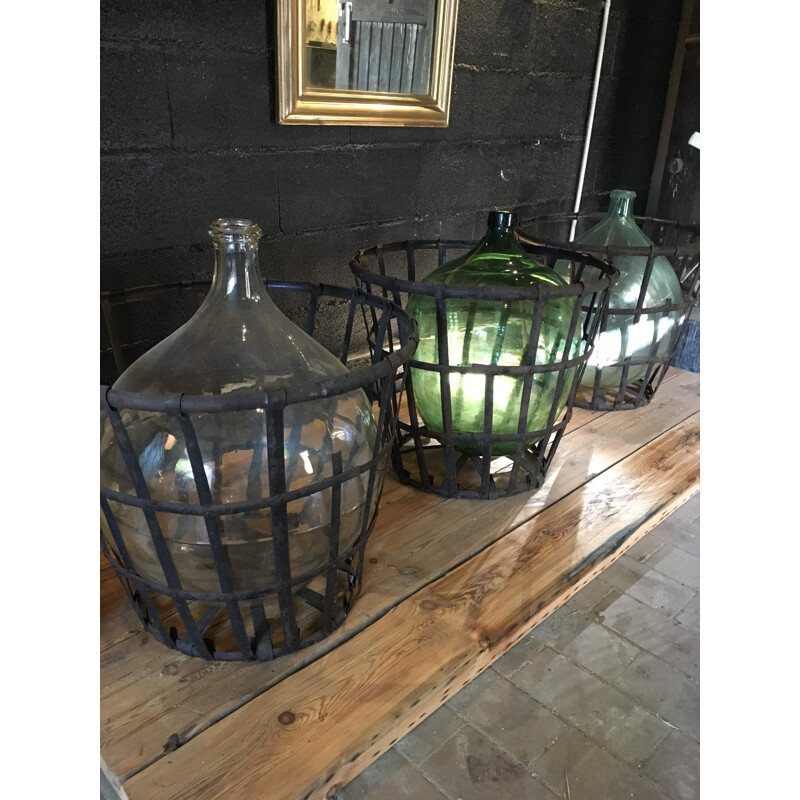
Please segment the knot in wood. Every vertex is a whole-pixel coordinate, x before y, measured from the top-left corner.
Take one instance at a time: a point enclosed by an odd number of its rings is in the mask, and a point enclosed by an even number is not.
[[[420,608],[425,611],[429,611],[431,612],[435,610],[439,607],[438,603],[432,599],[423,599],[420,604]]]
[[[283,711],[278,717],[278,722],[282,725],[289,725],[295,722],[296,718],[294,714],[290,711]]]
[[[378,559],[374,557],[370,557],[372,558],[369,558],[369,563],[372,564],[376,564],[378,563]]]

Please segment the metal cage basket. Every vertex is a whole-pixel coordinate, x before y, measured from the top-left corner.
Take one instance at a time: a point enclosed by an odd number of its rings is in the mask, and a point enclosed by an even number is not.
[[[575,280],[566,286],[496,287],[475,288],[422,283],[416,279],[475,246],[476,242],[460,240],[411,240],[378,245],[358,252],[349,265],[359,284],[370,292],[377,292],[403,306],[411,295],[425,295],[434,299],[436,307],[438,360],[420,360],[419,354],[405,366],[405,385],[391,460],[399,481],[447,497],[492,499],[535,490],[541,487],[560,440],[570,419],[575,392],[592,349],[601,309],[607,301],[608,290],[618,273],[612,266],[590,255],[548,246],[523,246],[535,259],[553,264],[556,259],[570,259]],[[447,336],[448,303],[465,300],[494,301],[505,306],[520,301],[531,304],[532,318],[522,363],[516,365],[464,363],[449,359]],[[462,433],[454,431],[450,377],[475,375],[483,387],[483,425],[481,431]],[[570,325],[561,356],[554,360],[539,360],[537,355],[544,305],[551,299],[570,298],[572,303]],[[413,370],[438,372],[441,398],[442,430],[430,430],[417,412],[413,382]],[[498,378],[509,376],[522,386],[515,433],[493,433],[494,387]],[[532,430],[528,413],[535,377],[555,376],[556,386],[545,424]],[[370,335],[380,340],[379,320],[374,316],[369,325]],[[507,453],[492,454],[500,443]],[[567,395],[562,408],[558,400]]]
[[[341,624],[361,588],[365,548],[375,522],[386,463],[395,436],[397,394],[403,390],[403,369],[418,343],[415,322],[392,302],[355,289],[295,282],[264,281],[276,304],[304,309],[306,333],[318,335],[320,306],[338,305],[346,318],[336,352],[349,372],[323,381],[299,382],[271,392],[246,391],[225,395],[174,395],[152,396],[120,392],[101,384],[100,413],[108,416],[136,493],[125,494],[101,485],[101,508],[108,530],[101,534],[101,549],[113,568],[145,629],[164,645],[189,655],[220,661],[265,661],[319,642]],[[190,458],[199,503],[162,502],[151,498],[138,460],[127,436],[123,416],[126,409],[170,414],[181,426],[189,453],[200,451],[193,423],[197,416],[254,409],[264,411],[267,446],[257,456],[268,463],[268,489],[237,503],[213,503],[201,458]],[[341,457],[334,454],[333,475],[313,479],[301,488],[287,489],[283,413],[294,404],[340,395],[362,388],[371,400],[378,429],[370,461],[343,470]],[[226,542],[220,534],[219,521],[227,515],[260,510],[270,509],[274,582],[245,590],[233,590]],[[194,281],[100,294],[106,337],[121,373],[126,349],[135,343],[125,335],[119,321],[128,322],[135,306],[148,320],[146,306],[166,300],[172,307],[183,306],[192,314],[211,284],[207,281]],[[183,587],[162,531],[162,523],[172,515],[194,515],[204,518],[219,591],[195,591]],[[296,575],[290,555],[287,504],[322,491],[330,498],[330,520],[322,560],[313,570]],[[116,504],[138,507],[144,515],[166,582],[145,578],[134,568],[111,507]],[[342,547],[339,538],[341,486],[355,476],[366,476],[367,496],[358,537],[352,546]],[[353,328],[368,316],[376,321],[373,351],[352,352],[359,344]],[[366,345],[365,331],[360,330],[361,342]]]
[[[596,367],[592,385],[579,388],[574,404],[581,408],[606,411],[632,409],[647,405],[652,399],[664,378],[687,328],[692,310],[698,298],[700,286],[700,227],[652,217],[636,216],[635,221],[654,244],[649,247],[594,246],[579,244],[581,250],[614,264],[622,257],[646,257],[647,261],[639,294],[635,306],[626,308],[605,307],[601,317],[599,333],[605,332],[611,315],[619,321],[629,317],[631,326],[652,320],[652,339],[646,355],[634,355]],[[518,225],[519,240],[529,244],[546,242],[569,249],[574,224],[574,236],[579,236],[604,217],[602,211],[554,214],[528,219]],[[682,297],[671,304],[646,307],[648,286],[655,261],[660,256],[666,257],[674,269],[681,287]],[[659,320],[666,320],[669,315],[677,315],[680,321],[676,328],[668,334],[666,348],[656,334]],[[629,381],[631,370],[643,376]],[[608,381],[603,380],[604,371],[611,374]],[[612,384],[603,388],[602,383]]]

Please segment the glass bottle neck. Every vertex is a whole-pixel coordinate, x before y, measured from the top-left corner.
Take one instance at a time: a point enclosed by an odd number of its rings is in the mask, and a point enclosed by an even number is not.
[[[525,256],[526,255],[515,235],[513,226],[500,225],[496,226],[490,226],[477,248],[478,252],[488,251],[502,253]]]
[[[204,304],[230,304],[267,302],[271,303],[260,274],[258,259],[258,241],[246,236],[223,236],[214,239],[215,257],[212,285]]]
[[[608,218],[619,217],[628,218],[632,216],[633,210],[633,202],[636,195],[632,192],[612,192],[610,196],[609,205],[606,217]]]

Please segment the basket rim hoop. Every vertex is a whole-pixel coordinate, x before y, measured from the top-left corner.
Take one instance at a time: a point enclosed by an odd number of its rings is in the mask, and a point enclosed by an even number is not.
[[[130,410],[160,412],[181,415],[188,413],[212,413],[251,410],[261,408],[277,410],[299,403],[345,394],[360,388],[364,389],[393,375],[415,352],[419,338],[416,321],[400,306],[388,299],[368,293],[357,287],[347,288],[330,284],[275,280],[266,280],[266,289],[309,292],[314,298],[325,295],[352,300],[380,309],[398,321],[402,333],[407,333],[405,344],[383,355],[376,363],[348,370],[347,374],[334,376],[330,379],[300,382],[267,391],[259,390],[247,390],[227,395],[192,395],[181,393],[165,393],[157,395],[118,391],[105,384],[100,384],[100,403],[101,411],[123,408]],[[107,304],[111,306],[140,301],[171,290],[195,290],[210,284],[210,279],[146,285],[113,292],[101,292],[101,305]]]
[[[695,234],[698,238],[694,243],[676,245],[657,245],[632,247],[618,245],[608,246],[580,244],[581,249],[599,257],[612,258],[619,255],[636,256],[668,256],[679,257],[700,255],[700,226],[663,218],[641,215],[633,215],[633,219],[638,223],[650,223],[669,227],[677,230]],[[563,212],[527,217],[517,225],[517,235],[523,244],[541,244],[540,238],[525,230],[526,226],[531,226],[541,223],[552,223],[602,219],[606,212]],[[552,245],[561,248],[569,248],[572,243],[555,240]]]
[[[351,272],[361,281],[387,289],[411,294],[432,296],[436,298],[471,299],[504,301],[525,300],[535,301],[569,297],[576,297],[607,290],[617,279],[620,274],[616,267],[590,253],[549,245],[522,243],[525,250],[533,254],[541,254],[574,261],[580,261],[601,271],[601,277],[560,286],[498,287],[468,287],[439,284],[429,284],[377,273],[368,269],[363,263],[371,256],[381,261],[383,252],[393,252],[428,249],[471,249],[479,240],[423,239],[413,239],[379,244],[359,250],[350,261]]]

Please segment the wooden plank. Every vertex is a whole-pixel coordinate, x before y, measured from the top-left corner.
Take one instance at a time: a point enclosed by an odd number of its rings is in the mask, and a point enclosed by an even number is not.
[[[383,92],[389,92],[391,65],[393,35],[393,31],[397,26],[390,23],[381,23],[382,30],[379,72],[377,90]]]
[[[369,59],[367,85],[364,88],[369,91],[378,91],[378,86],[383,27],[381,22],[369,22],[370,31],[369,50]]]
[[[576,489],[699,409],[699,377],[679,370],[662,387],[651,405],[644,409],[606,414],[583,411],[583,425],[564,436],[545,485],[539,492],[498,501],[448,500],[387,481],[376,528],[367,550],[368,562],[363,591],[343,626],[315,648],[265,664],[211,664],[167,650],[141,631],[134,613],[123,602],[107,618],[104,600],[101,627],[102,639],[117,642],[103,652],[101,661],[102,751],[109,765],[121,776],[128,776],[163,756],[168,743],[185,742],[249,700],[362,630],[387,610]],[[115,676],[121,674],[132,677],[121,684]]]
[[[400,91],[403,93],[410,93],[412,89],[413,74],[416,50],[416,46],[419,27],[418,25],[408,24],[406,33],[402,61],[402,71],[400,85]]]
[[[430,3],[428,10],[428,17],[425,23],[421,25],[417,45],[412,90],[413,94],[430,94],[429,82],[433,56],[432,51],[435,23],[435,3]]]
[[[390,77],[389,92],[400,92],[400,85],[402,69],[402,60],[404,48],[406,29],[406,25],[395,25],[393,29],[392,54],[390,72]]]
[[[411,597],[324,658],[293,675],[124,784],[131,800],[200,800],[269,797],[273,800],[314,800],[331,796],[514,644],[629,547],[699,490],[699,414],[694,415],[595,479]]]
[[[357,80],[356,85],[351,87],[362,91],[368,89],[368,73],[371,30],[371,24],[367,22],[354,22],[353,26],[355,34],[352,47],[357,63]]]

